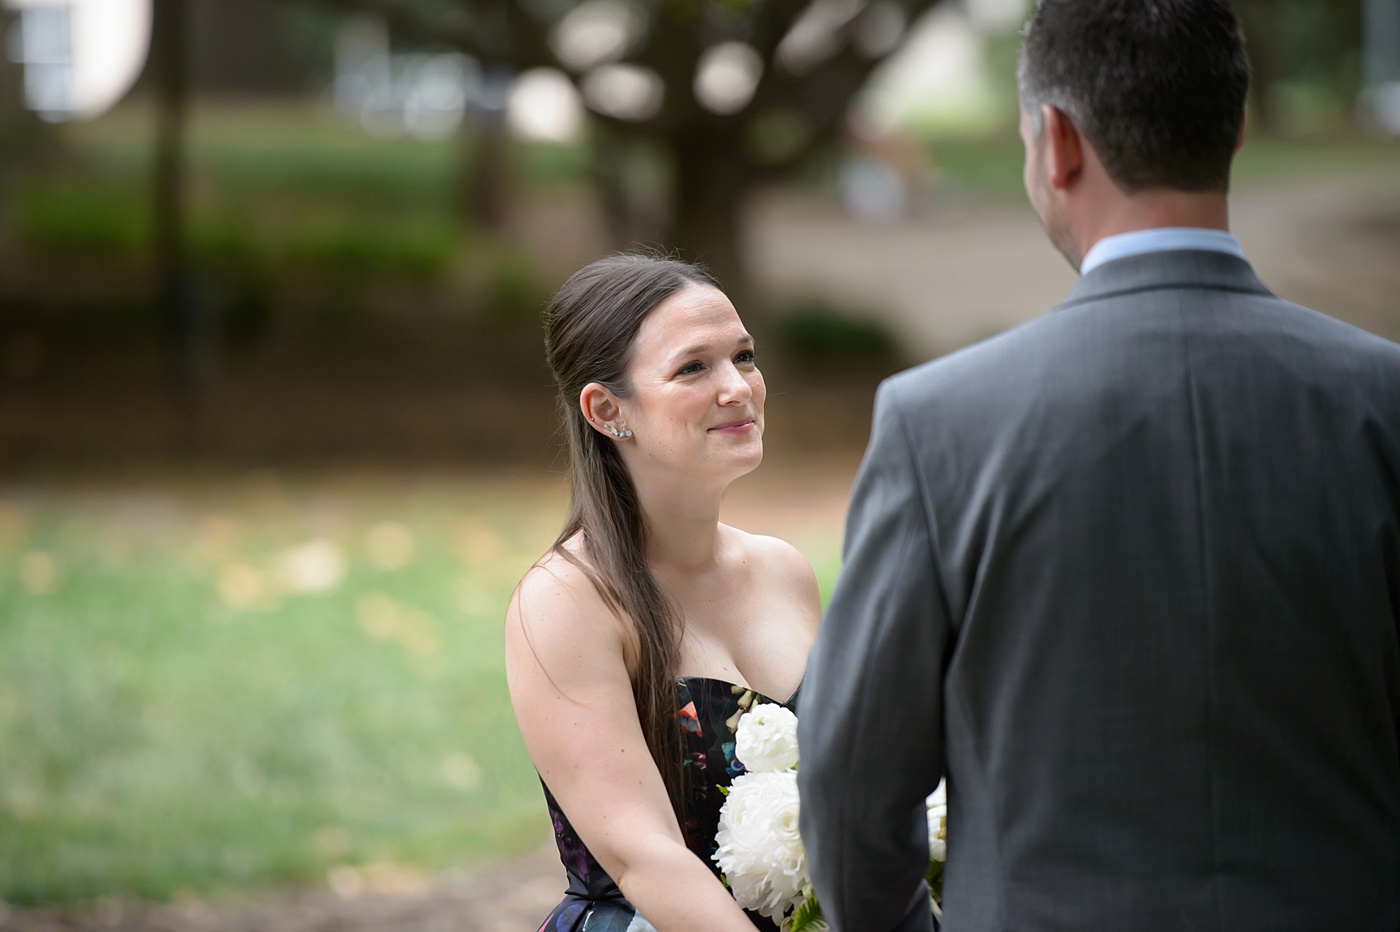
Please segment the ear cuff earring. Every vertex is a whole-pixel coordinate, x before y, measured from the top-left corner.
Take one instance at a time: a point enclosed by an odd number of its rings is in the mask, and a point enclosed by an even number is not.
[[[611,424],[606,424],[605,428],[611,435],[618,439],[624,440],[632,438],[633,434],[631,429],[624,427],[620,430],[615,426]]]

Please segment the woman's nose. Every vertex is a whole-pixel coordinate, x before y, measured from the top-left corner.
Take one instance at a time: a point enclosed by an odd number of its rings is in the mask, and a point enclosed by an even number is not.
[[[752,388],[744,373],[739,370],[737,366],[731,364],[725,369],[719,395],[720,404],[745,403],[752,395]]]

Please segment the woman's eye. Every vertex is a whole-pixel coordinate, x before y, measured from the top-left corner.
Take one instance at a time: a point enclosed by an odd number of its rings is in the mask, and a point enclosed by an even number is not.
[[[756,350],[745,350],[737,354],[734,360],[736,364],[744,365],[747,364],[755,364],[757,355]]]
[[[686,375],[698,373],[703,368],[700,362],[691,362],[682,367],[677,373],[677,375]]]

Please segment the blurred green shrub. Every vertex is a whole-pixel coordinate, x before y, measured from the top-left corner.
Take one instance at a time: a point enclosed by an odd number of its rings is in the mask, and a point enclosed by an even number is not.
[[[538,327],[550,291],[544,283],[544,277],[527,251],[522,248],[512,248],[486,258],[485,281],[480,310],[482,319],[489,325],[500,327]]]
[[[151,226],[148,205],[143,193],[128,186],[114,188],[103,184],[64,179],[33,182],[20,190],[16,200],[13,222],[19,241],[34,251],[62,256],[119,255],[136,253],[150,242]]]
[[[898,341],[890,330],[871,315],[859,309],[842,306],[825,297],[805,297],[778,308],[774,316],[777,343],[782,355],[800,362],[832,366],[869,367],[882,366],[899,367],[901,360]]]
[[[463,239],[460,227],[449,218],[411,215],[388,218],[374,223],[355,217],[333,217],[309,208],[305,218],[290,222],[257,222],[245,213],[194,211],[190,221],[189,244],[195,264],[222,267],[241,265],[299,266],[358,276],[380,274],[430,278],[442,273],[454,259]],[[33,183],[21,191],[15,214],[15,231],[22,245],[36,252],[60,256],[136,257],[151,247],[152,229],[149,204],[138,189],[111,189],[81,179]]]
[[[582,177],[586,177],[591,168],[587,147],[580,145],[568,144],[537,143],[522,148],[519,154],[522,173],[533,185],[552,186],[572,184]]]
[[[399,274],[417,278],[432,278],[444,271],[452,261],[460,245],[460,233],[452,223],[431,218],[406,218],[374,227],[316,219],[268,236],[260,244],[273,264],[317,268],[343,275]]]

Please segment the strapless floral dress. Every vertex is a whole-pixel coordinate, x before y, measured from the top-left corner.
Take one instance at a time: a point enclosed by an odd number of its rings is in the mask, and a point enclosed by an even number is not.
[[[712,856],[715,851],[719,816],[724,797],[716,787],[726,786],[745,769],[734,759],[734,723],[746,692],[754,702],[778,702],[734,684],[706,677],[683,677],[677,680],[677,716],[682,729],[685,823],[682,830],[688,847],[718,876]],[[650,932],[654,928],[637,912],[583,844],[546,785],[544,791],[562,861],[569,881],[565,896],[540,927],[540,932]],[[752,911],[748,914],[760,931],[776,932],[777,926]],[[796,712],[796,693],[780,704]]]

